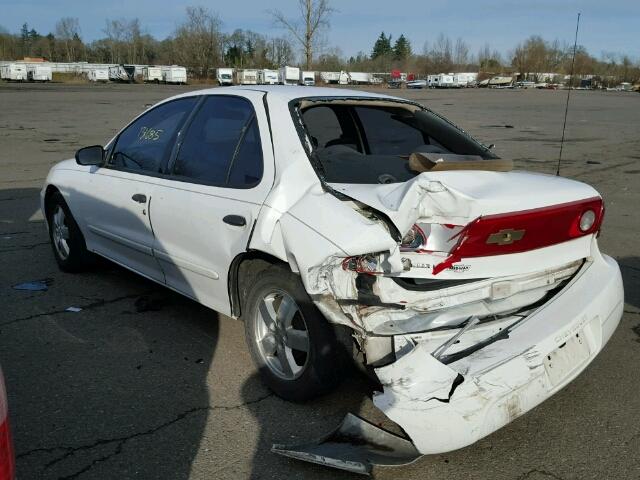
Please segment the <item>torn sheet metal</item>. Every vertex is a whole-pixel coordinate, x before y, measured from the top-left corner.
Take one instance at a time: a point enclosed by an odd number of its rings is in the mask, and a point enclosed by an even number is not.
[[[616,263],[610,258],[598,255],[594,262],[580,272],[561,294],[523,319],[505,327],[497,340],[465,355],[457,355],[450,361],[433,358],[434,342],[420,340],[418,336],[397,337],[406,339],[396,344],[397,362],[374,369],[383,386],[383,392],[374,396],[374,404],[407,432],[419,452],[423,454],[437,454],[465,447],[497,430],[538,405],[574,379],[594,358],[608,340],[620,321],[623,303],[621,277]]]
[[[382,429],[349,412],[336,430],[318,441],[299,445],[288,445],[274,444],[272,448],[272,452],[292,458],[366,475],[370,474],[373,466],[397,466],[409,464],[418,459],[421,455],[410,441]]]
[[[518,171],[504,172],[476,171],[472,173],[463,171],[424,172],[411,180],[400,184],[369,185],[365,184],[329,184],[332,188],[385,214],[391,219],[400,232],[406,232],[417,219],[428,219],[435,223],[451,223],[463,225],[482,215],[489,215],[503,213],[510,210],[525,210],[590,198],[598,195],[597,191],[588,185],[564,178]]]

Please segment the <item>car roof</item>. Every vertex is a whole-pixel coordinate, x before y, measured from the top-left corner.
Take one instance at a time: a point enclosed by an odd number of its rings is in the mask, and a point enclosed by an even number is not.
[[[301,98],[316,97],[352,97],[370,98],[407,101],[405,99],[368,91],[341,88],[300,86],[284,85],[248,85],[244,86],[220,87],[206,89],[189,92],[187,95],[207,95],[224,93],[225,94],[236,94],[241,95],[245,92],[251,91],[255,91],[268,93],[270,98],[276,97],[279,100],[285,102]]]

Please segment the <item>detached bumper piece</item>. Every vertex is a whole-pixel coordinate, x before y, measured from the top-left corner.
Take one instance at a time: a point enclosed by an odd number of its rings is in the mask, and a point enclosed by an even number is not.
[[[365,475],[370,475],[373,466],[399,466],[408,464],[413,462],[421,456],[411,441],[405,439],[380,428],[349,412],[336,430],[325,437],[315,442],[291,446],[274,444],[272,448],[272,452],[292,458]]]

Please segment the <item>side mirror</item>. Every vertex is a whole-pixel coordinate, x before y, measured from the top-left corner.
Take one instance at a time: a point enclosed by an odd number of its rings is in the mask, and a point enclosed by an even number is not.
[[[104,161],[104,150],[102,146],[98,145],[95,145],[82,148],[77,151],[75,155],[76,162],[80,165],[90,166],[91,165],[99,166],[103,165]]]

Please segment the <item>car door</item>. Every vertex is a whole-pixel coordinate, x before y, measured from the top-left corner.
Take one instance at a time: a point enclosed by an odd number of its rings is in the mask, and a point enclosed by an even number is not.
[[[153,253],[153,231],[149,215],[153,202],[154,179],[163,174],[180,128],[199,99],[194,96],[163,103],[140,116],[120,133],[109,149],[106,166],[91,172],[79,186],[79,192],[74,192],[75,204],[81,209],[80,216],[85,223],[86,240],[89,248],[133,270],[157,281],[164,282],[163,272]]]
[[[230,94],[210,95],[204,99],[181,135],[171,165],[171,177],[163,180],[157,185],[151,211],[151,219],[155,235],[154,252],[162,267],[169,286],[222,313],[229,314],[228,273],[231,262],[240,253],[246,250],[254,222],[265,199],[273,184],[274,168],[270,131],[262,100],[264,93],[248,91],[241,97]]]

